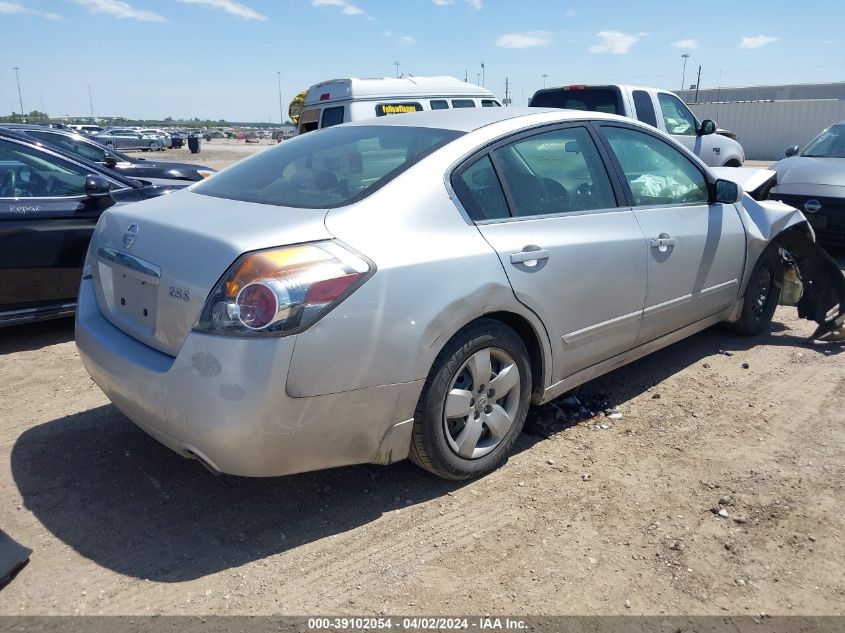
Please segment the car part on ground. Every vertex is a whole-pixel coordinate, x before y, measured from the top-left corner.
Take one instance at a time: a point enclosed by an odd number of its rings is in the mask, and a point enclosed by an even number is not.
[[[500,465],[524,419],[527,402],[544,403],[598,376],[722,321],[737,322],[747,335],[766,330],[788,261],[797,268],[803,288],[797,311],[818,324],[816,336],[827,338],[842,326],[845,280],[816,245],[802,213],[777,201],[755,200],[730,179],[718,176],[674,140],[647,125],[611,115],[559,110],[480,109],[449,113],[423,112],[317,131],[272,147],[183,192],[133,207],[106,211],[98,223],[80,293],[75,340],[89,374],[121,411],[164,444],[216,471],[248,476],[280,475],[355,463],[391,463],[409,456],[443,476],[467,479]]]

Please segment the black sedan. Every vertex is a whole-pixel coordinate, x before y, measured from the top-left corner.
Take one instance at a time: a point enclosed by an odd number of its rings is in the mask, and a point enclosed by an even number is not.
[[[202,180],[217,170],[197,164],[131,157],[118,151],[106,148],[90,138],[72,131],[27,124],[3,124],[3,127],[11,132],[26,136],[39,142],[99,164],[114,170],[130,178],[160,181],[185,181],[192,182]]]
[[[90,237],[101,213],[111,206],[129,203],[166,194],[185,185],[156,185],[127,178],[113,171],[81,158],[26,140],[19,135],[0,130],[0,326],[71,315],[74,313],[81,273]]]

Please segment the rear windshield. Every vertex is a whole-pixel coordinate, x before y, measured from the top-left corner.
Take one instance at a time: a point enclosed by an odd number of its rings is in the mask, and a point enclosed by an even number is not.
[[[242,161],[191,188],[195,193],[241,201],[301,208],[329,208],[347,205],[365,198],[432,152],[463,134],[452,130],[385,125],[381,126],[340,126],[306,134],[285,142]]]
[[[607,87],[594,87],[596,88],[556,89],[544,90],[536,93],[529,102],[529,106],[578,110],[616,114],[624,114],[621,107],[619,94],[616,89]]]

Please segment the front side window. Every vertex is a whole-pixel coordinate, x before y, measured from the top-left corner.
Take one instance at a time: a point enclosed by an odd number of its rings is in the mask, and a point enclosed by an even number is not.
[[[458,197],[472,219],[477,221],[506,218],[510,216],[507,203],[499,181],[489,156],[485,155],[474,163],[452,178],[452,184]]]
[[[634,90],[632,94],[636,111],[637,119],[653,127],[657,128],[657,121],[655,111],[651,97],[648,92],[641,90]]]
[[[658,93],[658,99],[667,133],[678,135],[695,135],[697,132],[697,123],[695,117],[687,107],[676,96],[666,93]]]
[[[363,199],[436,150],[462,135],[457,131],[441,129],[378,125],[372,126],[341,126],[300,136],[237,163],[228,169],[193,187],[195,193],[236,200],[288,207],[323,209],[347,205]]]
[[[303,110],[300,116],[299,123],[299,129],[300,133],[310,132],[318,129],[320,114],[320,109],[318,108],[313,109]]]
[[[84,168],[32,148],[5,140],[0,140],[0,198],[45,198],[85,196],[85,180],[89,172]]]
[[[328,128],[343,123],[345,110],[344,106],[338,106],[327,108],[322,112],[321,128]]]
[[[451,103],[453,108],[472,108],[476,107],[475,102],[471,99],[453,99]]]
[[[662,140],[640,131],[625,128],[602,126],[602,130],[619,162],[632,192],[636,206],[646,206],[676,204],[707,204],[709,200],[709,189],[704,175],[691,161],[678,150]]]
[[[504,146],[494,151],[494,157],[509,196],[512,214],[516,216],[526,216],[578,212],[616,207],[616,203],[611,184],[597,150],[587,130],[581,126],[539,134]]]

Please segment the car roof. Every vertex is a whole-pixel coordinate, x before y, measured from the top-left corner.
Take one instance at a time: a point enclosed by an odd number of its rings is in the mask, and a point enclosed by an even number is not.
[[[550,108],[468,108],[426,111],[394,115],[345,124],[351,126],[388,125],[445,129],[468,133],[493,124],[521,118],[529,118],[546,119],[550,122],[573,120],[618,120],[630,123],[630,119],[614,115],[596,112]]]

